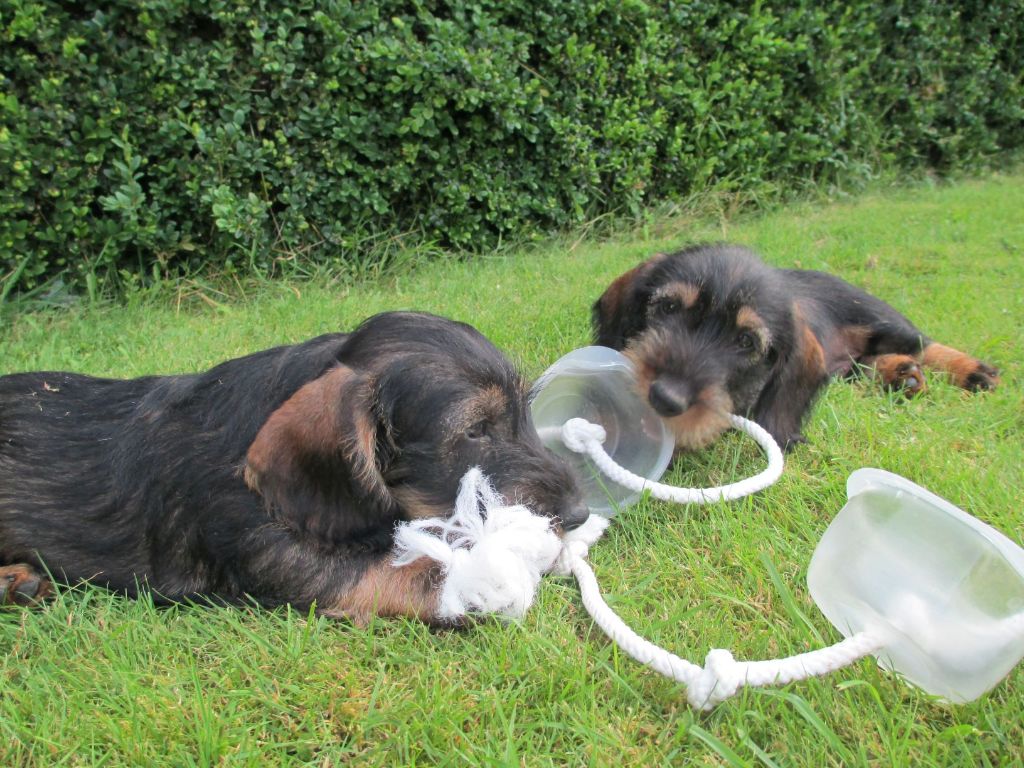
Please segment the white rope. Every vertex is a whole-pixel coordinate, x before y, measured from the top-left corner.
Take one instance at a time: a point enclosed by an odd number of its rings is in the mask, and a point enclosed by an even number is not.
[[[631,629],[603,600],[595,575],[583,557],[572,555],[569,559],[569,567],[579,585],[584,606],[601,630],[633,659],[687,686],[687,701],[697,709],[708,710],[737,693],[744,686],[780,685],[814,676],[824,675],[843,667],[881,648],[884,644],[882,637],[866,632],[858,633],[832,646],[782,659],[757,661],[737,661],[727,649],[713,649],[707,654],[703,668],[645,640]]]
[[[738,499],[764,489],[779,479],[785,466],[781,449],[769,433],[758,424],[740,416],[729,414],[732,426],[752,437],[764,450],[768,459],[768,466],[757,475],[728,485],[711,488],[685,488],[672,486],[653,481],[635,474],[617,464],[605,451],[602,445],[606,437],[605,430],[601,426],[579,418],[570,419],[561,428],[563,442],[569,450],[587,455],[608,479],[635,492],[649,491],[655,498],[682,504],[697,504]]]
[[[446,577],[440,591],[439,614],[449,618],[476,612],[518,618],[524,615],[534,598],[542,573],[573,574],[579,584],[583,603],[596,624],[633,659],[687,686],[687,699],[693,707],[707,711],[745,687],[781,684],[829,673],[883,647],[884,637],[864,631],[826,648],[781,659],[760,661],[736,661],[727,649],[711,649],[701,667],[651,643],[634,632],[603,600],[595,575],[586,561],[590,546],[599,539],[610,521],[592,514],[582,526],[559,537],[552,529],[549,519],[534,515],[523,505],[506,505],[476,467],[463,476],[454,514],[446,519],[434,518],[404,523],[396,529],[396,568],[426,556],[440,563]],[[736,499],[767,487],[781,475],[783,454],[769,434],[755,423],[734,415],[732,424],[753,437],[764,448],[769,460],[768,468],[753,478],[718,488],[700,489],[677,488],[646,480],[619,467],[603,451],[604,429],[577,418],[563,426],[563,440],[571,450],[587,454],[613,480],[637,492],[648,488],[655,497],[687,504]]]

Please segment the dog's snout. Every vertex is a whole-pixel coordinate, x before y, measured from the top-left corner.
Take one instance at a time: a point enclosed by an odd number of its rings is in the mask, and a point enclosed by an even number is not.
[[[562,530],[567,532],[575,529],[582,525],[589,517],[590,511],[586,504],[582,502],[574,502],[561,511],[558,516]]]
[[[648,393],[648,399],[651,405],[659,415],[666,418],[676,416],[687,410],[690,405],[690,395],[686,386],[680,383],[658,379],[651,383]]]

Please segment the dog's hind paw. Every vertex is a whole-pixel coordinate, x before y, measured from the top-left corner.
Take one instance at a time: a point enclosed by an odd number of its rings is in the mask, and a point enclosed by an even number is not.
[[[998,386],[999,380],[998,370],[995,368],[975,359],[975,369],[966,373],[962,380],[957,382],[961,387],[970,391],[986,391],[993,390]]]
[[[52,588],[50,581],[36,571],[33,567],[26,564],[0,567],[0,605],[22,605],[29,606],[34,605],[43,600],[51,594]]]
[[[969,391],[985,391],[995,389],[1000,382],[997,369],[957,349],[933,342],[925,348],[923,358],[925,365],[948,373],[956,385]]]

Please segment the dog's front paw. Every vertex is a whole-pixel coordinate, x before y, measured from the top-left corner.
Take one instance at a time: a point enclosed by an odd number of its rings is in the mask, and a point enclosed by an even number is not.
[[[925,377],[922,369],[914,360],[898,366],[894,378],[886,384],[891,388],[902,391],[907,397],[912,397],[920,393],[926,388]]]
[[[42,576],[30,566],[25,564],[0,567],[0,605],[8,604],[23,605],[27,606],[36,604],[50,595],[52,588],[49,580]]]
[[[913,397],[926,389],[925,375],[917,359],[910,355],[896,354],[879,355],[874,362],[875,371],[883,386],[888,390],[901,391],[908,397]]]
[[[808,443],[808,439],[800,432],[794,432],[779,436],[773,436],[784,452],[788,453],[801,445]]]

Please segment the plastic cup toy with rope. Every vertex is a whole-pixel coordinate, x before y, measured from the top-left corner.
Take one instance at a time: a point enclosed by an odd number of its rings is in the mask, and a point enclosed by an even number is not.
[[[634,502],[644,491],[662,500],[696,504],[737,499],[768,487],[780,477],[784,466],[781,449],[764,429],[739,415],[730,417],[733,426],[755,439],[768,457],[768,468],[751,478],[717,488],[678,488],[657,482],[672,457],[673,439],[652,409],[635,393],[630,362],[616,351],[591,346],[571,353],[550,367],[536,384],[532,415],[543,440],[577,466],[592,514],[582,526],[559,537],[545,520],[498,497],[478,469],[467,472],[452,516],[404,523],[396,530],[397,568],[425,556],[440,562],[445,577],[440,598],[445,616],[487,612],[517,619],[529,608],[543,573],[575,575],[584,604],[597,625],[632,658],[683,684],[690,705],[707,711],[747,686],[777,685],[829,673],[872,653],[880,664],[928,692],[955,702],[971,701],[996,685],[1024,656],[1024,550],[1004,535],[930,492],[896,475],[876,469],[859,469],[848,478],[848,501],[830,525],[813,554],[808,573],[809,593],[845,639],[829,647],[782,659],[738,662],[727,649],[711,649],[701,667],[649,642],[629,628],[605,603],[586,557],[616,511]]]

